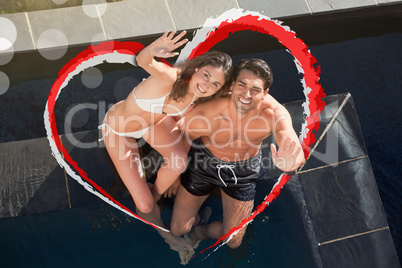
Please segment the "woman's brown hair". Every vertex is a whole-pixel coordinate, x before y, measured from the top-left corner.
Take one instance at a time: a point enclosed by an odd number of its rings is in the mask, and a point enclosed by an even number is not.
[[[205,66],[209,65],[209,66],[221,68],[224,73],[225,81],[224,85],[214,94],[212,96],[200,98],[195,103],[200,103],[206,101],[215,97],[220,97],[225,96],[229,93],[230,89],[232,70],[232,60],[228,54],[221,52],[215,51],[211,51],[185,62],[184,62],[177,66],[181,69],[181,71],[178,78],[173,85],[173,89],[170,94],[170,98],[176,101],[182,101],[185,96],[188,92],[188,86],[193,74],[195,73],[195,69],[198,68],[199,69]]]

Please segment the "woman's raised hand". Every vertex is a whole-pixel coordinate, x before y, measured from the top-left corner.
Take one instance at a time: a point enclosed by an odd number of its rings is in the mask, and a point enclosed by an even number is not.
[[[176,56],[180,53],[176,52],[171,52],[173,51],[179,47],[185,44],[188,40],[188,39],[179,40],[186,34],[186,31],[182,31],[180,34],[175,37],[173,36],[177,33],[174,31],[170,33],[167,30],[162,36],[153,42],[150,46],[150,48],[155,57],[166,58]]]

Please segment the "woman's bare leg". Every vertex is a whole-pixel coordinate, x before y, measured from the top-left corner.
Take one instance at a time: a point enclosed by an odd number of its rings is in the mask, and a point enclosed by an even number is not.
[[[129,191],[133,199],[136,206],[136,211],[139,216],[154,224],[163,228],[167,229],[160,216],[160,209],[156,202],[159,200],[161,195],[155,192],[152,186],[151,189],[146,181],[140,159],[140,156],[137,143],[134,138],[129,138],[117,135],[111,131],[107,136],[104,136],[104,140],[106,148],[122,180]],[[158,230],[158,232],[168,243],[172,250],[178,251],[183,264],[188,262],[189,258],[194,254],[193,248],[183,239],[176,239],[168,232]],[[103,129],[103,136],[107,130],[108,129]]]
[[[180,131],[176,126],[176,120],[172,117],[165,117],[147,131],[143,137],[153,148],[161,154],[165,162],[158,171],[154,187],[155,192],[161,195],[175,182],[187,166],[188,159],[187,154],[189,149],[184,142]]]
[[[160,226],[165,226],[161,218],[159,206],[156,202],[160,199],[161,195],[175,182],[187,165],[187,150],[181,138],[181,132],[176,126],[176,121],[171,117],[166,117],[148,130],[143,137],[153,148],[161,154],[165,162],[158,171],[156,180],[152,188],[152,191],[155,202],[154,209],[151,213],[141,215],[146,219]],[[183,238],[175,236],[171,233],[160,231],[158,231],[172,249],[178,251],[183,264],[187,263],[194,253],[194,249]]]
[[[154,204],[154,199],[145,177],[143,173],[137,144],[135,139],[117,135],[111,131],[105,137],[105,133],[107,130],[107,126],[103,131],[105,146],[121,178],[131,195],[138,210],[142,211],[144,213],[148,213],[153,210]]]

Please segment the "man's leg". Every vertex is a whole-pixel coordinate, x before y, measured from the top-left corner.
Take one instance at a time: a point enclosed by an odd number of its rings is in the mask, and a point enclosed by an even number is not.
[[[200,208],[203,203],[207,199],[208,195],[202,196],[197,196],[193,195],[186,190],[182,185],[180,185],[178,191],[174,204],[174,208],[172,216],[171,224],[170,228],[173,235],[178,236],[184,235],[190,231],[194,224],[200,221],[198,214]]]
[[[231,229],[234,227],[239,226],[242,221],[246,218],[250,216],[253,209],[254,200],[246,201],[242,201],[235,199],[231,197],[226,194],[221,190],[222,197],[223,213],[223,231],[222,235],[226,234]],[[231,248],[236,248],[240,246],[243,238],[245,234],[247,226],[245,226],[232,238],[233,239],[226,244]]]
[[[222,201],[223,211],[223,221],[217,221],[206,225],[202,225],[196,226],[190,234],[190,237],[192,241],[207,239],[213,239],[217,240],[225,234],[231,229],[236,226],[240,225],[241,221],[247,217],[249,217],[252,211],[254,202],[253,200],[249,201],[240,201],[229,196],[221,190]],[[235,248],[239,247],[246,231],[246,227],[244,227],[226,244],[231,248]]]

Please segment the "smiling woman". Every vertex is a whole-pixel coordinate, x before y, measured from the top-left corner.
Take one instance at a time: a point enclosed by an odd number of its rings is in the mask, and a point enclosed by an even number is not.
[[[15,0],[13,1],[4,1],[0,2],[0,14],[5,14],[21,12],[27,12],[34,11],[51,9],[67,7],[78,6],[92,4],[102,4],[106,3],[123,1],[125,0],[51,0],[53,1],[47,0]]]

